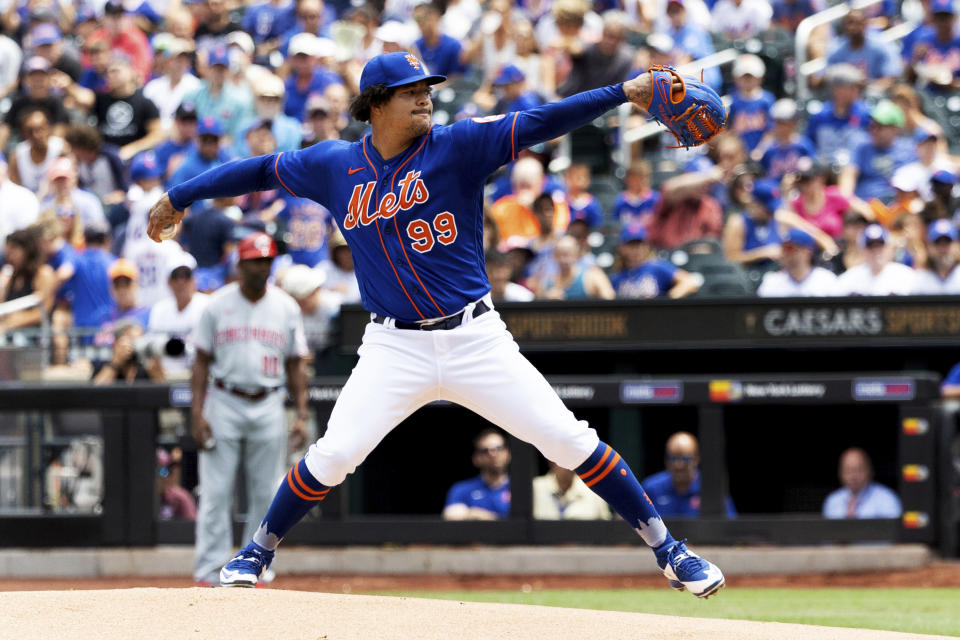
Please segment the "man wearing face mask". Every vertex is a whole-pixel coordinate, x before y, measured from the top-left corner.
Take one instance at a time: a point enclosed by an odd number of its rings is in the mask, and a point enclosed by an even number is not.
[[[699,446],[696,437],[687,432],[680,431],[672,435],[666,443],[665,463],[666,469],[645,479],[642,483],[657,509],[663,516],[698,517],[700,510],[700,501],[701,479],[699,469]],[[737,513],[731,498],[727,495],[724,500],[725,511],[727,518],[735,518]]]

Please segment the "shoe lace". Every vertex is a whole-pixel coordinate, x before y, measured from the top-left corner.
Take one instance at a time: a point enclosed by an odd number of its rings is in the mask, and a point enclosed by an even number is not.
[[[669,555],[670,563],[675,569],[677,575],[685,574],[688,572],[692,573],[698,571],[702,566],[699,558],[689,553],[685,546],[686,539],[683,539],[676,545],[671,550]]]
[[[241,563],[252,568],[254,567],[258,568],[266,564],[266,557],[255,549],[246,549],[235,557],[233,562],[237,563]]]

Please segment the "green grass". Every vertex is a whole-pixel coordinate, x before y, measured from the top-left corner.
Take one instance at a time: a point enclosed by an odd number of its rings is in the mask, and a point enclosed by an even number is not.
[[[960,588],[867,589],[739,589],[723,589],[718,596],[707,601],[697,600],[688,594],[664,590],[545,590],[526,593],[519,591],[424,591],[392,592],[379,594],[467,601],[539,605],[636,612],[693,617],[720,618],[772,621],[829,626],[877,629],[904,632],[960,636]]]

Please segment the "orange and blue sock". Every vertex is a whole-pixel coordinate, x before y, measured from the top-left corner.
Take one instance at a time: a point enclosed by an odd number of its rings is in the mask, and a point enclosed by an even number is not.
[[[303,458],[290,469],[277,491],[269,509],[253,538],[254,543],[270,551],[275,551],[280,542],[290,529],[306,515],[312,508],[325,499],[331,489],[317,481],[310,473]]]
[[[630,468],[617,452],[609,445],[601,441],[593,453],[575,471],[584,483],[607,502],[625,521],[631,525],[649,546],[655,550],[662,549],[675,542],[653,504]]]

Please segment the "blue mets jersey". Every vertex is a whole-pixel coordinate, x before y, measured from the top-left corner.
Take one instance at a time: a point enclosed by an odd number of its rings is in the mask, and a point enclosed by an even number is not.
[[[775,100],[774,96],[768,91],[763,91],[754,97],[745,97],[739,92],[735,93],[730,108],[727,122],[728,128],[739,136],[743,141],[748,150],[754,149],[760,142],[763,136],[772,126],[772,120],[768,114]]]
[[[198,199],[281,187],[295,197],[309,198],[328,208],[350,247],[365,309],[406,322],[452,315],[490,291],[483,258],[483,188],[486,178],[523,148],[554,137],[592,120],[626,100],[621,85],[589,91],[528,111],[463,120],[449,126],[434,125],[399,155],[384,160],[371,142],[370,133],[357,142],[326,141],[301,150],[253,158],[225,165],[169,190],[170,202],[177,211]]]

